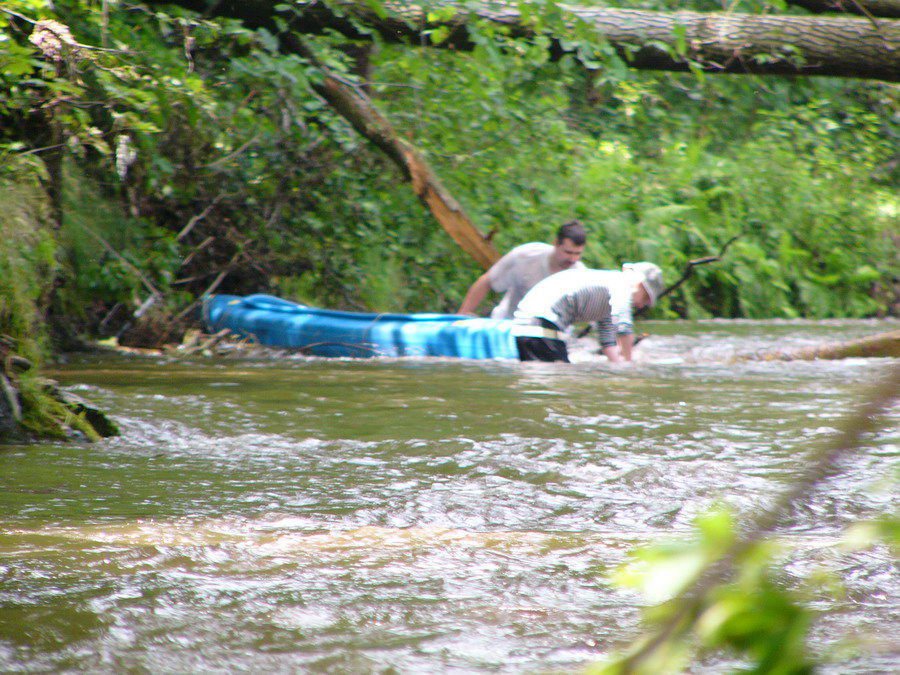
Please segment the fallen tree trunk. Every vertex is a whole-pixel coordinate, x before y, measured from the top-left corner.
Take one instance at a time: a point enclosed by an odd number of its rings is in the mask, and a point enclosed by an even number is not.
[[[282,35],[283,40],[294,52],[302,55],[320,68],[324,76],[321,82],[314,82],[310,85],[320,95],[362,135],[387,155],[401,170],[410,182],[417,197],[427,206],[438,222],[460,247],[485,269],[489,267],[501,257],[490,240],[475,227],[459,203],[453,198],[429,164],[413,145],[401,137],[362,91],[343,83],[321,66],[309,48],[293,34]]]
[[[900,22],[872,17],[772,15],[726,13],[663,12],[556,4],[559,17],[552,29],[534,27],[544,5],[535,6],[534,17],[524,16],[518,3],[498,0],[476,5],[450,2],[429,7],[418,4],[386,1],[381,4],[391,13],[386,15],[368,3],[345,0],[326,3],[316,0],[297,0],[290,5],[262,0],[222,0],[211,5],[205,0],[143,0],[146,5],[174,4],[211,15],[238,18],[251,27],[264,27],[275,33],[275,17],[289,21],[294,31],[313,33],[333,29],[353,39],[371,40],[359,27],[373,29],[385,40],[465,50],[474,46],[467,22],[474,18],[501,25],[510,36],[529,38],[540,33],[551,38],[551,56],[558,57],[567,51],[562,46],[566,31],[580,23],[611,45],[628,65],[638,69],[805,76],[814,75],[848,77],[900,81]],[[435,10],[444,7],[456,10],[449,18]],[[443,37],[436,46],[431,39],[435,34]]]
[[[809,360],[824,359],[828,360],[848,358],[900,357],[900,330],[879,334],[856,340],[846,342],[832,343],[797,349],[785,352],[775,350],[740,356],[735,359],[740,361],[761,360],[765,361],[780,360]]]

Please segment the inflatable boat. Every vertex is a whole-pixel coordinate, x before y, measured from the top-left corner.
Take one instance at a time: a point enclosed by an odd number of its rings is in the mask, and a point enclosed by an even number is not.
[[[238,336],[254,340],[263,345],[297,350],[305,354],[328,357],[412,357],[431,356],[473,359],[518,359],[511,321],[442,314],[372,314],[321,309],[266,295],[237,296],[213,295],[204,299],[202,310],[204,323],[210,332],[228,329]]]

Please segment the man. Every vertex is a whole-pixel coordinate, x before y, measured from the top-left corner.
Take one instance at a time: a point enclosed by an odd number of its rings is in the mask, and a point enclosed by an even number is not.
[[[499,292],[505,292],[503,299],[491,312],[491,318],[500,319],[512,318],[518,303],[535,284],[552,274],[575,267],[585,268],[580,261],[586,243],[586,230],[579,220],[570,220],[557,230],[555,245],[537,242],[523,244],[512,249],[474,282],[469,289],[458,313],[473,316],[490,289]]]
[[[515,325],[513,331],[519,352],[520,360],[569,361],[563,332],[576,322],[596,322],[602,352],[613,362],[631,361],[634,342],[632,310],[655,303],[663,289],[662,273],[659,267],[649,262],[625,263],[622,270],[572,269],[555,274],[537,283],[523,298],[515,312]]]

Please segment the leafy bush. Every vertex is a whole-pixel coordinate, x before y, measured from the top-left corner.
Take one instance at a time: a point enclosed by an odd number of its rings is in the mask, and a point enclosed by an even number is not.
[[[5,336],[12,342],[12,349],[22,356],[37,363],[45,355],[47,346],[43,320],[58,267],[46,194],[41,187],[40,178],[43,168],[40,162],[24,158],[18,159],[10,153],[0,153],[0,203],[5,205],[0,211],[0,336]]]

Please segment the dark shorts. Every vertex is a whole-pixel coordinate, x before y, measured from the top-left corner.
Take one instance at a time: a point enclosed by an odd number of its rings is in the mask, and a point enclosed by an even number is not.
[[[561,340],[536,337],[515,337],[520,361],[569,362],[566,344]]]
[[[520,361],[569,362],[566,344],[563,340],[546,337],[515,336]],[[540,327],[558,332],[558,327],[551,322],[543,319],[538,320]]]

